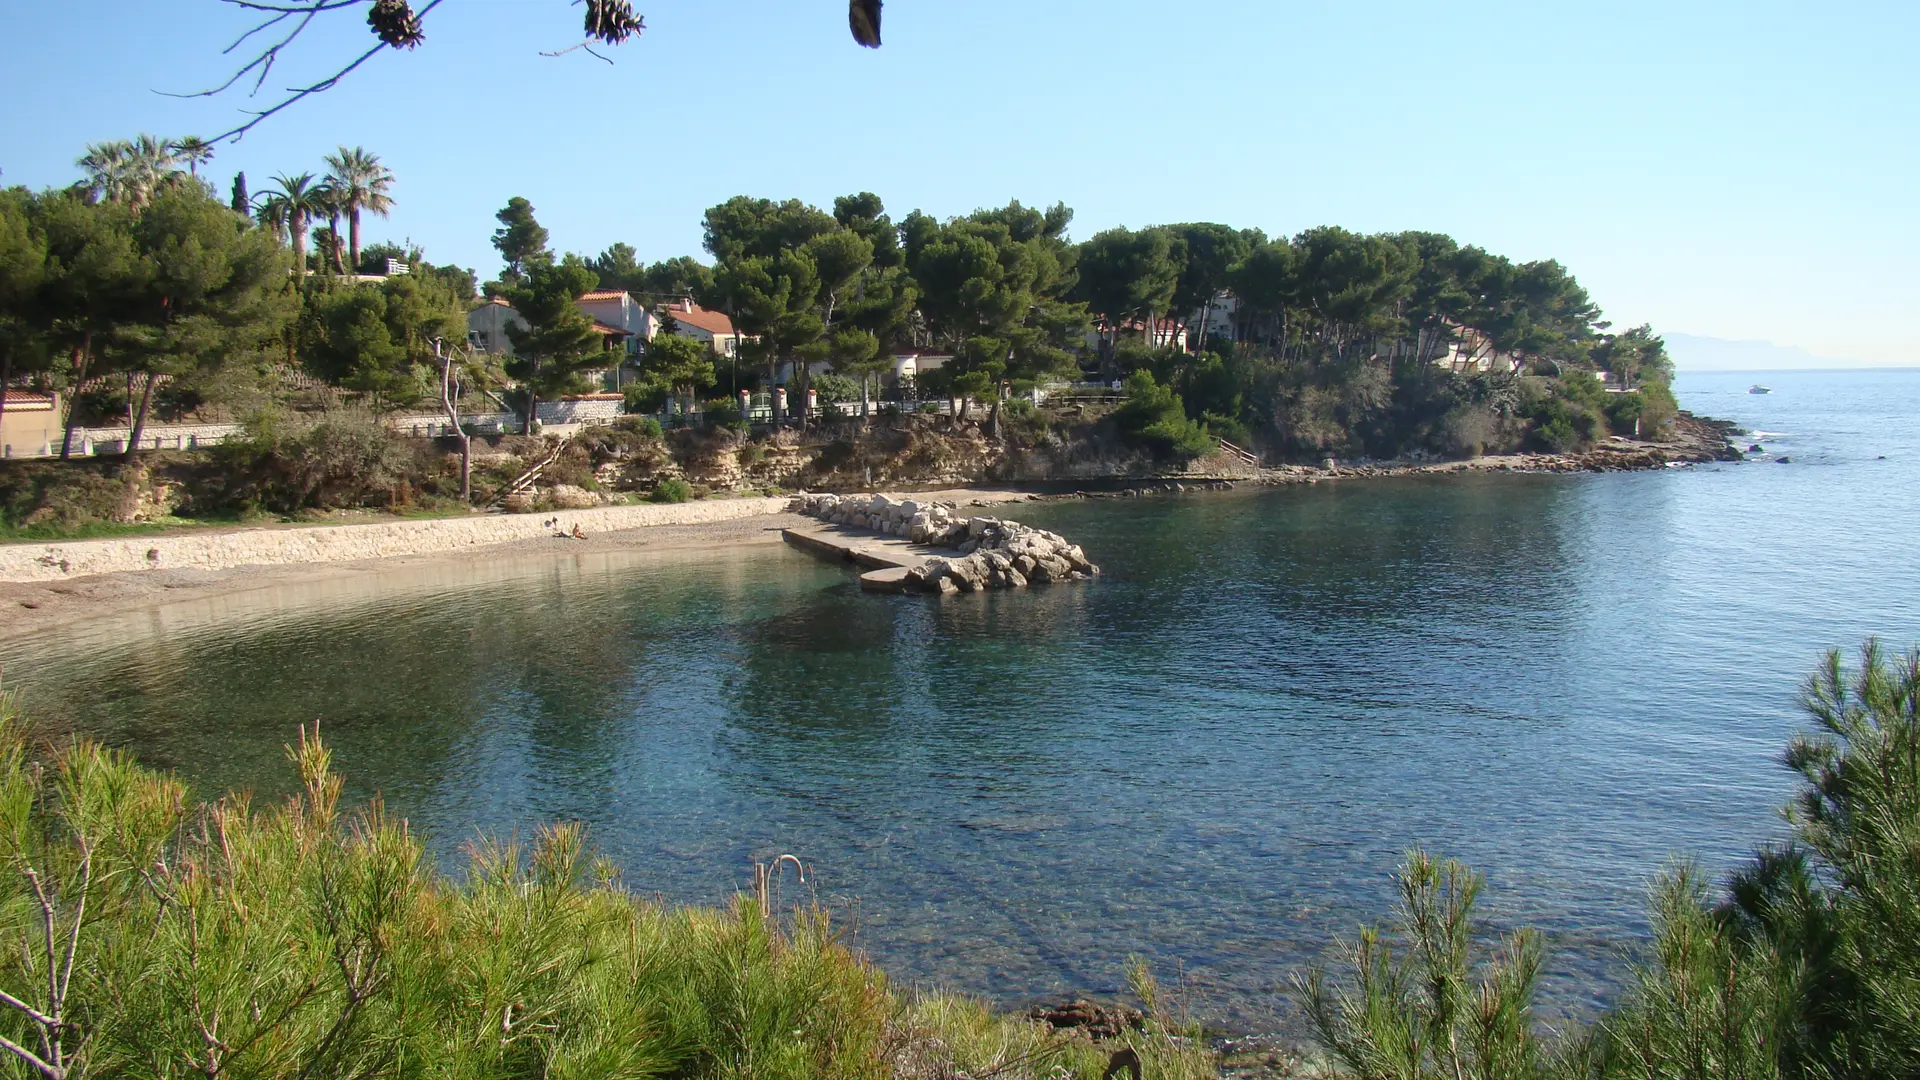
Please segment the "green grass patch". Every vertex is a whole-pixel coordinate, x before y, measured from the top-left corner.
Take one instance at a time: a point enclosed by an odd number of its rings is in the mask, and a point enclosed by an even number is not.
[[[244,524],[247,520],[239,517],[198,519],[168,517],[148,521],[134,522],[88,521],[71,524],[47,522],[30,525],[0,525],[0,543],[51,542],[162,535]]]

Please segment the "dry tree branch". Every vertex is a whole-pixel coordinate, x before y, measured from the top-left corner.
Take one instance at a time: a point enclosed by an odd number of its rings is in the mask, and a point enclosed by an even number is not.
[[[280,52],[297,38],[320,12],[331,8],[317,6],[304,12],[304,16],[277,42],[263,50],[250,61],[238,69],[223,84],[200,91],[188,93],[156,92],[166,96],[181,98],[210,97],[224,92],[240,81],[250,72],[257,70],[255,84],[248,96],[253,96],[259,92],[279,57]],[[278,24],[292,15],[303,13],[297,10],[287,10],[255,25],[223,50],[221,55],[229,55],[249,38]]]
[[[270,117],[305,98],[332,88],[343,78],[387,46],[383,43],[371,49],[333,75],[319,82],[303,88],[289,88],[289,96],[268,109],[256,111],[248,110],[252,119],[212,138],[208,142],[237,141],[253,128]]]
[[[257,96],[284,51],[297,40],[320,14],[359,7],[370,0],[221,0],[237,8],[262,14],[263,18],[228,45],[221,55],[229,55],[250,39],[290,19],[296,20],[281,38],[267,46],[218,85],[192,93],[155,92],[182,99],[219,96],[250,76],[255,80],[248,97]],[[372,0],[368,21],[380,43],[326,78],[305,87],[288,87],[284,99],[264,110],[244,110],[251,119],[207,141],[237,141],[258,124],[303,99],[331,89],[383,48],[411,49],[425,39],[420,23],[442,0],[430,0],[416,13],[408,0]],[[581,50],[611,65],[615,61],[592,48],[593,44],[619,45],[645,31],[644,19],[632,11],[630,0],[574,0],[586,4],[585,39],[567,48],[539,53],[552,58]]]
[[[591,47],[595,39],[589,38],[567,48],[553,51],[541,51],[537,54],[544,57],[558,57],[566,55],[578,50],[583,50],[589,54],[613,66],[613,60],[597,52]]]
[[[63,1071],[44,1061],[38,1056],[4,1036],[0,1036],[0,1048],[15,1055],[49,1080],[65,1080],[65,1075]]]
[[[54,1019],[41,1012],[29,1004],[0,989],[0,1003],[19,1011],[35,1023],[45,1026],[57,1023]]]
[[[279,39],[262,50],[220,85],[192,93],[157,92],[165,96],[185,98],[212,97],[224,93],[252,74],[254,85],[247,96],[257,96],[281,55],[310,25],[319,14],[361,6],[367,0],[311,0],[305,3],[273,3],[262,0],[222,0],[234,6],[268,15],[222,51],[229,55],[244,42],[290,18],[298,17],[293,26]],[[265,120],[307,97],[329,90],[384,48],[410,48],[420,40],[419,21],[440,4],[442,0],[430,0],[416,13],[402,3],[390,11],[380,6],[387,0],[376,0],[372,22],[381,41],[328,77],[303,87],[288,87],[286,97],[264,110],[245,110],[252,118],[207,141],[211,142],[236,141]]]
[[[0,1049],[11,1053],[51,1080],[64,1080],[69,1071],[64,1052],[64,1038],[69,1025],[65,1019],[65,1007],[93,874],[93,847],[83,836],[78,838],[81,855],[81,875],[70,928],[62,935],[58,931],[59,908],[37,869],[29,862],[20,869],[32,889],[41,912],[48,983],[48,1000],[45,1012],[4,991],[0,991],[0,1003],[14,1009],[33,1022],[42,1053],[35,1054],[9,1039],[0,1036]],[[60,935],[66,939],[63,952],[57,943]]]
[[[315,0],[311,3],[285,4],[262,3],[257,0],[223,0],[223,2],[245,9],[286,14],[315,13],[355,6],[366,0]]]
[[[71,926],[65,948],[59,981],[59,997],[51,1003],[57,1013],[64,1012],[63,1006],[68,994],[82,927],[84,921],[93,873],[93,846],[82,836],[78,840],[82,855],[82,875]]]

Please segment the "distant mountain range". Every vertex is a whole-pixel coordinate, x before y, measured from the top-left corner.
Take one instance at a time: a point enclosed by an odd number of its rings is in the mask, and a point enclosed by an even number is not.
[[[1760,340],[1733,340],[1676,333],[1662,335],[1677,369],[1685,371],[1736,370],[1776,370],[1859,367],[1870,366],[1857,360],[1817,356],[1799,347],[1783,346]]]

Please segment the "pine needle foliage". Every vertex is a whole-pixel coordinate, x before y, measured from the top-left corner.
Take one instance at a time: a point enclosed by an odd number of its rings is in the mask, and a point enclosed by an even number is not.
[[[179,781],[83,739],[48,747],[32,740],[10,697],[0,692],[0,1077],[276,1080],[409,1077],[439,1080],[955,1080],[1100,1080],[1111,1051],[952,995],[904,995],[844,945],[824,912],[801,908],[770,916],[744,896],[725,909],[664,906],[635,898],[575,824],[539,828],[528,841],[482,840],[469,845],[464,874],[441,876],[405,824],[378,805],[342,807],[343,782],[316,730],[288,750],[303,790],[280,805],[262,808],[243,795],[197,804]],[[1202,1045],[1153,1026],[1133,1042],[1151,1079],[1210,1075],[1213,1057]]]
[[[1650,904],[1654,935],[1622,1000],[1586,1031],[1551,1043],[1532,1019],[1530,1002],[1541,961],[1540,940],[1530,932],[1515,933],[1491,959],[1474,959],[1472,911],[1482,880],[1461,865],[1412,852],[1401,872],[1396,936],[1372,927],[1343,949],[1353,973],[1338,986],[1317,968],[1297,982],[1311,1025],[1343,1074],[1373,1080],[1450,1080],[1545,1077],[1585,1080],[1859,1080],[1920,1077],[1920,649],[1895,659],[1869,640],[1851,670],[1834,651],[1807,682],[1801,699],[1813,731],[1793,740],[1782,760],[1803,782],[1787,811],[1792,840],[1760,851],[1716,890],[1692,862],[1678,861],[1654,883]]]
[[[434,873],[417,838],[378,805],[345,811],[326,747],[307,732],[292,752],[305,790],[282,806],[260,809],[241,796],[195,806],[180,783],[85,741],[35,756],[10,712],[0,719],[0,892],[0,1033],[8,1042],[0,1075],[56,1077],[763,1077],[771,1080],[878,1077],[894,1001],[880,975],[840,945],[824,914],[800,911],[790,920],[761,918],[756,908],[674,909],[640,902],[617,886],[605,864],[591,864],[578,826],[544,828],[528,844],[476,843],[461,883]]]
[[[1366,1080],[1530,1080],[1544,1075],[1548,1057],[1533,1023],[1532,1001],[1543,955],[1538,932],[1523,929],[1507,937],[1491,957],[1476,955],[1473,910],[1485,880],[1462,864],[1414,849],[1396,875],[1400,893],[1393,928],[1366,927],[1356,940],[1340,944],[1351,974],[1338,984],[1317,966],[1295,982],[1311,1026],[1319,1041],[1353,1076]]]
[[[1803,704],[1815,730],[1793,741],[1783,760],[1804,782],[1787,813],[1794,830],[1789,843],[1762,851],[1735,875],[1717,905],[1695,869],[1684,864],[1665,876],[1654,891],[1655,945],[1653,961],[1638,972],[1634,995],[1602,1024],[1594,1045],[1592,1072],[1606,1076],[1668,1078],[1851,1078],[1920,1076],[1920,650],[1892,659],[1877,642],[1868,641],[1852,671],[1832,652],[1804,687]]]

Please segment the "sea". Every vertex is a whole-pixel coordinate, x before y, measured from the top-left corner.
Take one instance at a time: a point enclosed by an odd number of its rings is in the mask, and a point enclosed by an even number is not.
[[[1920,370],[1682,374],[1675,387],[1684,408],[1740,424],[1746,461],[1633,473],[1403,477],[1133,499],[1038,502],[1007,513],[1076,540],[1107,572],[1088,584],[944,599],[861,595],[850,573],[778,544],[678,552],[594,552],[414,566],[163,605],[0,644],[5,679],[35,716],[125,746],[210,794],[242,788],[270,798],[295,786],[284,747],[317,723],[356,799],[382,798],[456,875],[469,840],[579,820],[633,891],[679,903],[722,903],[751,884],[755,863],[795,854],[809,876],[782,878],[781,903],[818,903],[899,985],[962,990],[1010,1008],[1065,995],[1120,993],[1126,960],[1138,955],[1224,1031],[1297,1030],[1291,980],[1393,908],[1395,866],[1416,846],[1484,873],[1483,934],[1539,927],[1550,949],[1543,1009],[1579,1017],[1611,1001],[1648,939],[1648,888],[1684,859],[1716,879],[1788,831],[1781,809],[1796,787],[1781,752],[1807,725],[1798,694],[1826,651],[1920,644]]]

